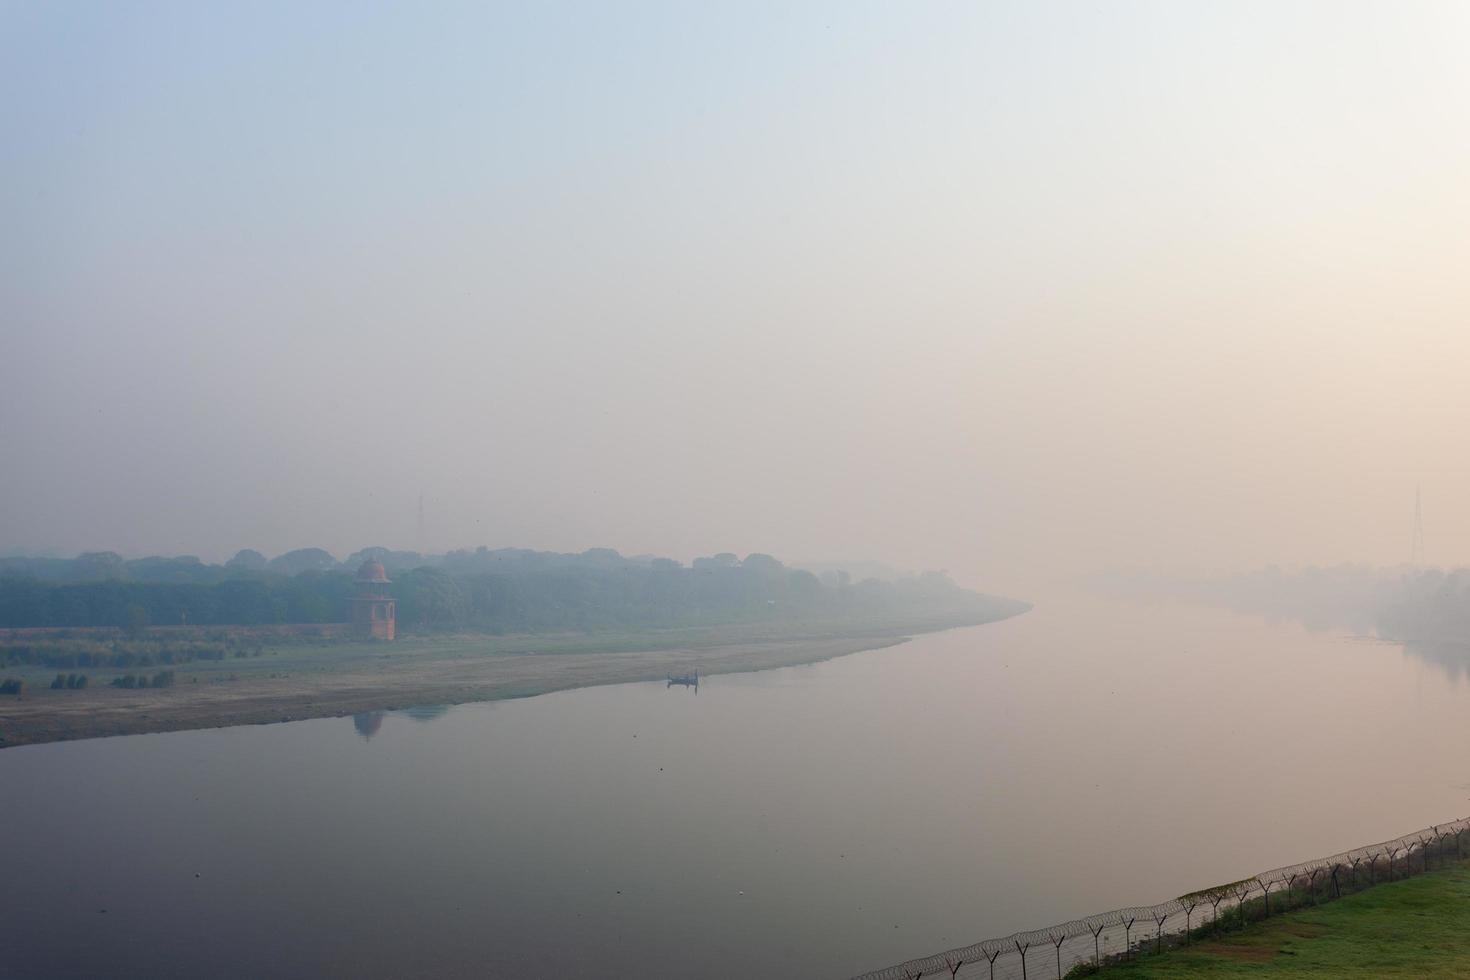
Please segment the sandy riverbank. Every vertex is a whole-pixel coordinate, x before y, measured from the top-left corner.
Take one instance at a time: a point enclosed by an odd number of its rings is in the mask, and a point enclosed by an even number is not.
[[[695,669],[705,675],[767,669],[806,663],[902,643],[910,635],[966,623],[938,622],[833,629],[807,628],[774,635],[770,629],[732,628],[602,636],[410,638],[396,643],[278,649],[259,659],[179,667],[175,687],[127,690],[107,686],[106,677],[96,677],[86,690],[49,690],[46,675],[33,672],[26,695],[0,699],[0,747],[74,739],[279,722],[430,704],[450,704],[527,696],[585,686],[653,680]]]

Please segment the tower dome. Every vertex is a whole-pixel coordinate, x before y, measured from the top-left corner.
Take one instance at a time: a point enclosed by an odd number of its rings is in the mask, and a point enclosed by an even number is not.
[[[359,583],[388,584],[389,582],[384,565],[378,559],[368,559],[362,563],[357,572],[355,581]]]

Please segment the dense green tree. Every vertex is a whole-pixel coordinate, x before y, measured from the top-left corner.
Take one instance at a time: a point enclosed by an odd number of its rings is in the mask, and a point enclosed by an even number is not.
[[[257,572],[266,570],[267,560],[263,554],[253,549],[241,549],[225,564],[226,568],[238,571]]]
[[[336,569],[339,564],[331,554],[320,548],[303,548],[288,552],[270,560],[267,565],[267,570],[275,573],[289,576],[308,571],[324,572]]]
[[[404,624],[428,627],[449,628],[461,626],[466,622],[468,608],[464,591],[458,580],[440,569],[425,567],[399,574],[393,590],[398,598],[399,619]]]
[[[627,558],[608,548],[572,554],[482,548],[451,553],[425,565],[395,571],[389,590],[398,600],[400,629],[477,629],[497,632],[691,625],[858,615],[968,616],[993,601],[958,588],[939,572],[894,582],[868,579],[854,586],[843,572],[817,578],[808,572],[791,570],[769,555],[754,553],[741,562],[731,553],[695,559],[688,568],[668,559]],[[201,565],[214,580],[181,582],[176,573],[195,564],[161,560],[137,566],[166,577],[162,582],[109,578],[82,581],[52,566],[37,566],[53,577],[0,577],[0,627],[125,627],[144,635],[148,624],[201,626],[344,622],[356,568],[310,568],[293,575]],[[51,651],[44,662],[53,669],[134,666],[129,651],[103,655],[84,647],[66,656]],[[156,654],[165,664],[224,657],[224,649],[204,644],[196,649],[172,644]],[[304,549],[304,564],[325,565],[331,557],[318,549]],[[18,647],[10,648],[25,662],[40,662]]]
[[[79,580],[120,579],[127,576],[126,564],[119,554],[112,552],[94,552],[81,554],[75,561],[71,576]]]
[[[120,624],[131,635],[138,635],[151,624],[152,618],[147,607],[138,602],[129,602],[124,608],[122,620]]]
[[[220,581],[226,573],[222,567],[206,565],[195,556],[151,557],[125,562],[126,578],[135,581],[187,583]]]

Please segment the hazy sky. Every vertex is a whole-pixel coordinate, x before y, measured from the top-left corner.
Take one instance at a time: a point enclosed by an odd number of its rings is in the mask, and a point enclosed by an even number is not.
[[[1429,560],[1470,561],[1470,6],[1457,3],[1272,3],[514,4],[0,4],[0,547],[228,556],[236,549],[498,546],[692,554],[767,551],[789,558],[870,557],[1013,591],[1050,574],[1117,562],[1214,567],[1408,558],[1415,484],[1423,484]],[[429,540],[415,529],[423,492]]]

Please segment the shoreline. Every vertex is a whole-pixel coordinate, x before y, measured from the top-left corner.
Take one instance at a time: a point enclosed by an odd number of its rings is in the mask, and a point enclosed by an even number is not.
[[[999,621],[1007,617],[848,627],[789,628],[783,636],[745,627],[598,636],[477,636],[406,638],[394,644],[362,644],[324,649],[284,648],[267,658],[179,668],[180,683],[160,689],[115,689],[100,682],[83,690],[51,691],[35,683],[25,696],[0,698],[0,749],[70,740],[276,723],[429,705],[448,705],[526,697],[577,688],[659,680],[696,668],[702,676],[756,671],[815,663],[863,651],[892,647],[920,634]]]

